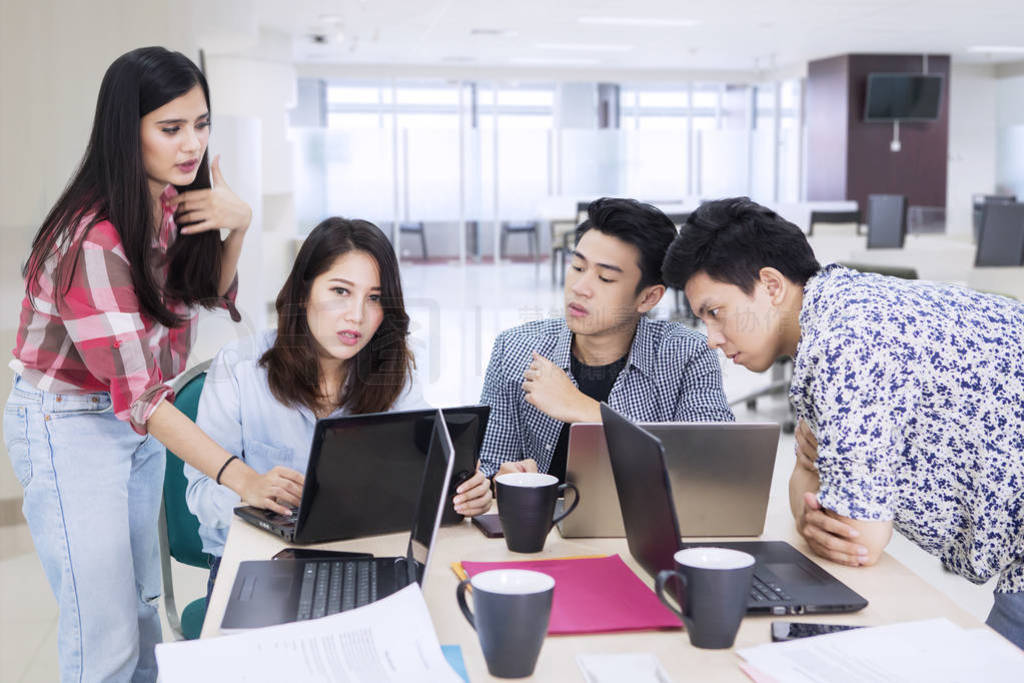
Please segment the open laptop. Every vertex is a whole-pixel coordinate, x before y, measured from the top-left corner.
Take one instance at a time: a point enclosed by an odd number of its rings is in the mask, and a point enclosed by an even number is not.
[[[347,560],[275,560],[247,561],[240,563],[221,625],[225,631],[260,627],[321,617],[368,604],[393,593],[414,582],[422,584],[429,564],[432,546],[439,528],[454,463],[454,449],[442,412],[438,409],[423,470],[418,502],[412,520],[406,555],[402,557],[371,557]]]
[[[291,515],[283,515],[251,506],[237,507],[235,512],[240,518],[292,543],[305,544],[408,530],[409,519],[413,516],[436,410],[416,410],[329,418],[318,421],[314,432],[300,505]],[[443,409],[445,419],[455,450],[455,460],[450,485],[452,491],[474,474],[490,410],[488,406],[474,405]],[[449,498],[444,507],[443,524],[459,523],[463,519]]]
[[[705,423],[644,423],[640,426],[661,440],[678,519],[683,537],[760,536],[763,532],[780,431],[777,423]],[[620,507],[609,502],[616,500],[616,490],[603,427],[600,423],[577,423],[570,426],[566,479],[580,490],[579,508],[558,524],[562,537],[625,537]]]
[[[688,545],[682,543],[666,469],[663,448],[660,440],[602,403],[601,410],[612,468],[630,552],[644,570],[652,575],[674,566],[673,554]],[[748,604],[748,613],[765,613],[774,615],[857,611],[866,606],[867,601],[787,543],[779,541],[716,542],[712,545],[747,552],[756,558],[754,582]]]

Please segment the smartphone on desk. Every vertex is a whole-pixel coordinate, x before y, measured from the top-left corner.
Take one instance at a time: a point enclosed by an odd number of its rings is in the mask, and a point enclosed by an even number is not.
[[[771,626],[772,642],[782,642],[802,638],[862,628],[862,626],[831,624],[824,624],[781,621],[772,621]]]
[[[372,554],[358,552],[325,550],[312,548],[302,548],[288,547],[275,554],[271,559],[318,560],[332,560],[369,559],[374,558]]]
[[[489,514],[479,515],[472,518],[472,523],[488,538],[503,538],[504,536],[499,517],[497,513]]]

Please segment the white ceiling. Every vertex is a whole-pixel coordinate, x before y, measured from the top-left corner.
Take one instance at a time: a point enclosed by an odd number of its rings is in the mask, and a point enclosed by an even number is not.
[[[292,37],[294,61],[301,63],[507,66],[693,70],[769,70],[802,64],[809,60],[843,53],[886,52],[948,54],[963,62],[1003,62],[1024,60],[1024,54],[968,54],[967,47],[977,45],[1024,46],[1024,11],[1020,0],[829,0],[809,1],[699,0],[687,3],[663,0],[633,0],[627,3],[602,0],[330,0],[234,0],[255,10],[249,21]],[[580,23],[580,17],[589,17],[695,21],[695,26],[646,27]],[[506,31],[496,35],[474,35],[474,29]],[[313,43],[311,34],[326,36],[326,44]]]

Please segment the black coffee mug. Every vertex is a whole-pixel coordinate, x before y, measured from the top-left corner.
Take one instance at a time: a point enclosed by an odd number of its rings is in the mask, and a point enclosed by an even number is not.
[[[483,572],[461,582],[456,591],[458,603],[465,617],[476,631],[490,675],[502,678],[523,678],[533,673],[549,624],[555,582],[553,578],[540,572],[514,569],[501,569]],[[468,607],[464,593],[471,584],[475,614]]]
[[[656,592],[663,603],[683,620],[692,645],[699,648],[723,649],[732,647],[741,621],[746,612],[753,577],[755,560],[750,554],[731,549],[708,547],[696,547],[677,551],[674,556],[675,569],[659,571],[656,581]],[[678,600],[682,610],[676,609],[667,599],[665,592],[667,583],[673,579],[679,584]]]
[[[510,473],[495,477],[497,497],[498,512],[508,549],[515,552],[532,553],[542,551],[547,536],[554,524],[568,516],[578,505],[580,498],[579,490],[572,483],[558,484],[558,479],[552,475],[539,473]],[[573,503],[558,516],[554,517],[555,504],[559,494],[571,487],[575,494]]]

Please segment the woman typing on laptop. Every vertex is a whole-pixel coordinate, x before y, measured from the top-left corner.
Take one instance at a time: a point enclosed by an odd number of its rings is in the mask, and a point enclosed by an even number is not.
[[[330,218],[318,225],[305,240],[276,302],[278,330],[229,344],[218,353],[205,380],[196,422],[224,448],[258,472],[281,468],[304,472],[317,419],[328,417],[424,408],[425,402],[408,342],[409,317],[405,311],[398,264],[392,246],[381,230],[367,221]],[[201,472],[186,465],[188,506],[199,519],[204,551],[215,556],[209,587],[213,584],[238,495]],[[491,494],[487,481],[480,472],[459,486],[454,500],[457,511],[465,515],[479,514],[491,506]]]

